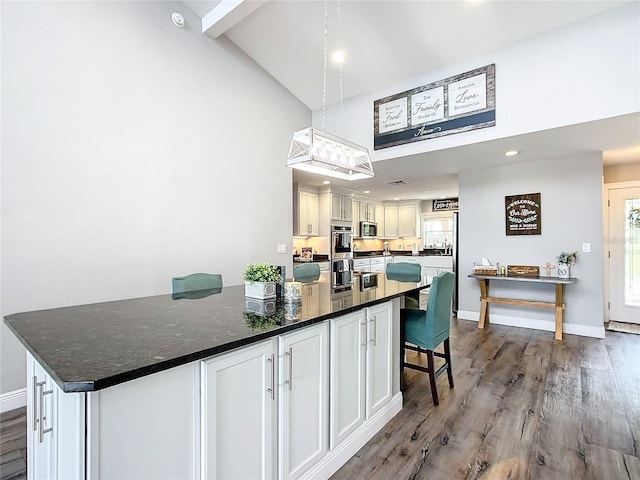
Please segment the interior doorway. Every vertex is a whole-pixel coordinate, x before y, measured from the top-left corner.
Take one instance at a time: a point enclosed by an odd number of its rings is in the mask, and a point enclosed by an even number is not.
[[[626,182],[618,184],[611,184],[608,188],[608,252],[607,257],[608,264],[609,320],[629,323],[640,324],[640,182]]]

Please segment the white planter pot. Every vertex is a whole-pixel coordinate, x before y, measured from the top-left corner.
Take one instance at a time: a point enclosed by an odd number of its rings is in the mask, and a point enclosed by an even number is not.
[[[559,263],[557,269],[559,279],[560,278],[570,278],[570,269],[571,265]]]
[[[276,298],[276,282],[268,282],[264,283],[260,282],[252,282],[245,281],[245,296],[248,297],[261,299]]]

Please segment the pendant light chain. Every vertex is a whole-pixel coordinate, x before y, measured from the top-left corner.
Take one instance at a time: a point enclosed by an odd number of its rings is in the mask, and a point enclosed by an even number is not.
[[[344,58],[343,61],[339,62],[339,72],[340,94],[341,132],[344,136],[344,105],[343,82],[343,68]],[[337,9],[338,31],[338,50],[340,55],[344,55],[342,48],[342,32],[341,19],[340,4],[340,0],[337,0]]]
[[[323,56],[324,54],[323,77],[323,88],[322,111],[322,131],[325,131],[326,107],[326,101],[327,79],[327,37],[328,27],[327,29],[328,21],[328,1],[325,1],[324,10],[324,49]]]

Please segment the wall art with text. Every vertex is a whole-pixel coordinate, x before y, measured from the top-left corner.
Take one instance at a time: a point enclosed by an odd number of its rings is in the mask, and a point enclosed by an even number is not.
[[[477,69],[374,101],[374,146],[375,150],[427,139],[491,126],[495,126],[495,63]]]

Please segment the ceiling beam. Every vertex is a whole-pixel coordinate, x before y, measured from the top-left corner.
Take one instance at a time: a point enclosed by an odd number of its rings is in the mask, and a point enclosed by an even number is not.
[[[250,0],[223,0],[217,5],[202,17],[202,32],[207,35],[213,38],[217,38],[231,28],[236,24],[241,21],[266,2],[266,0],[262,1]]]

